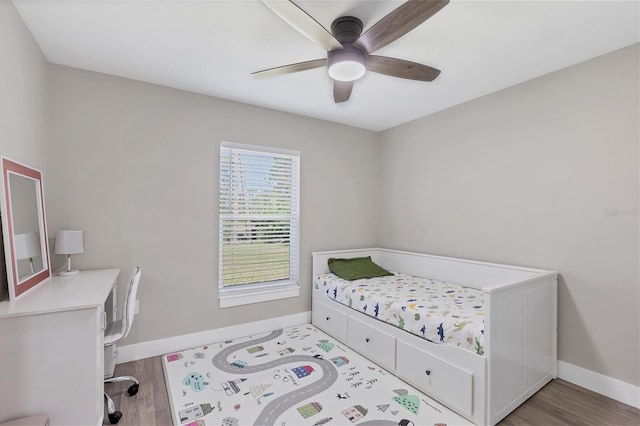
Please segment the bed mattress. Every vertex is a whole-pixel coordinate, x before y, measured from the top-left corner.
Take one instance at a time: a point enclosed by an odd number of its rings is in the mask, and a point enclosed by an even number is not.
[[[434,343],[454,345],[484,356],[483,342],[484,338],[484,293],[479,290],[445,282],[398,273],[392,276],[346,281],[329,272],[316,277],[315,287],[326,294],[329,298],[360,312],[405,330]]]

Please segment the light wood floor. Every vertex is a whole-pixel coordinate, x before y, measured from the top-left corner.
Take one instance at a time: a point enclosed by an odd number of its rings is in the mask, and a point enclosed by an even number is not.
[[[499,425],[592,425],[596,426],[607,425],[640,425],[640,410],[559,379],[551,382],[502,421]],[[132,375],[138,378],[140,385],[138,394],[132,397],[128,396],[126,390],[130,385],[126,383],[105,384],[105,391],[113,398],[118,410],[122,411],[123,416],[118,425],[123,426],[168,426],[172,423],[162,364],[162,360],[160,356],[117,365],[115,375]],[[109,424],[105,409],[105,424]]]

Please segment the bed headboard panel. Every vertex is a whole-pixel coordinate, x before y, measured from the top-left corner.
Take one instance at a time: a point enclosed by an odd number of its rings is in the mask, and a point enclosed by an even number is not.
[[[371,256],[373,261],[388,270],[459,284],[488,291],[507,288],[512,284],[558,274],[557,272],[509,265],[498,264],[462,259],[378,248],[364,249],[346,250],[313,253],[313,279],[320,274],[329,272],[327,262],[329,258],[347,258]]]

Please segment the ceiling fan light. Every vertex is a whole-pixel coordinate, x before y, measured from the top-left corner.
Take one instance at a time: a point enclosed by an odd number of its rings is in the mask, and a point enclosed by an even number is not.
[[[329,52],[328,59],[328,73],[331,78],[338,81],[353,81],[362,77],[366,71],[366,58],[364,54],[348,45],[343,49]]]
[[[353,81],[358,79],[362,77],[366,72],[366,68],[364,64],[360,62],[351,60],[344,60],[346,61],[337,62],[329,66],[328,71],[329,74],[332,79],[340,81]]]

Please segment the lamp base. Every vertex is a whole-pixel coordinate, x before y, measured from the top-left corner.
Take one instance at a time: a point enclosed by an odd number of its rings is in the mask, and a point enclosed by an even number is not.
[[[73,276],[79,274],[79,270],[71,270],[69,271],[61,271],[57,274],[60,276],[64,277],[69,276]]]

